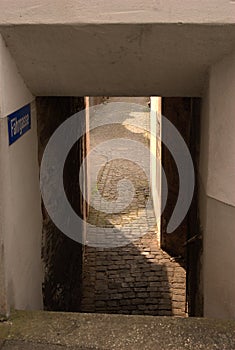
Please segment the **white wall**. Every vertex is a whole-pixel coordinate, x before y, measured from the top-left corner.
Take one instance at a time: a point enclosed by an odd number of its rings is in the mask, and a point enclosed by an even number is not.
[[[39,168],[38,163],[37,140],[36,110],[32,95],[28,90],[18,72],[16,66],[9,53],[1,37],[0,38],[0,108],[1,112],[0,125],[0,163],[1,167],[0,178],[0,196],[1,200],[0,215],[0,228],[1,254],[0,258],[3,263],[3,272],[0,283],[4,288],[2,293],[0,289],[0,305],[2,304],[1,300],[5,301],[4,307],[0,311],[9,311],[10,306],[19,309],[38,309],[42,307],[42,299],[41,284],[42,280],[41,259],[41,237],[42,233],[41,206],[39,186]],[[31,102],[31,129],[13,144],[9,146],[8,134],[7,115],[16,110]]]
[[[235,53],[228,56],[216,64],[212,66],[207,87],[204,98],[204,106],[202,116],[202,129],[201,148],[200,171],[201,180],[200,193],[200,204],[201,222],[204,234],[203,282],[204,288],[204,314],[208,317],[235,318],[235,260],[234,256],[235,248],[235,136],[235,103]]]

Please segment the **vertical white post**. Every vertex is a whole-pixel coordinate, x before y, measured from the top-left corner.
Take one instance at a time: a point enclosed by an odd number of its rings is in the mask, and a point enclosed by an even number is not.
[[[161,97],[151,97],[151,101],[150,106],[151,109],[150,114],[150,129],[151,133],[150,138],[150,150],[151,154],[150,161],[151,162],[150,167],[151,189],[154,211],[157,222],[158,231],[157,236],[159,244],[160,242],[160,230],[161,208],[161,166],[160,168],[161,160],[161,101]]]

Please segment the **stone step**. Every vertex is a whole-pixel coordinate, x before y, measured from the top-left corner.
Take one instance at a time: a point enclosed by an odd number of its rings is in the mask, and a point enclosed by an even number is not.
[[[216,349],[225,350],[230,350],[235,349],[235,321],[217,320],[211,320],[203,318],[184,318],[162,317],[95,314],[67,313],[18,311],[12,313],[9,321],[0,323],[0,350],[14,350],[18,349],[27,350],[40,350],[44,349],[51,350],[63,349],[98,350],[109,350],[113,349],[118,350],[155,350],[159,349],[164,350],[177,350],[190,349],[197,350],[201,349],[212,350]]]

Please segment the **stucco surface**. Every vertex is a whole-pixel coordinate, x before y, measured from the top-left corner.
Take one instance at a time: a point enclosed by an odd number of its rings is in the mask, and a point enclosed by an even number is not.
[[[207,192],[208,195],[225,203],[235,206],[235,137],[234,139],[235,121],[234,115],[235,109],[234,103],[235,93],[235,51],[234,53],[226,57],[220,62],[213,66],[210,73],[209,98],[209,145],[208,150],[209,154],[208,163]]]
[[[56,2],[49,2],[46,0],[16,0],[2,0],[0,6],[0,23],[10,23],[14,24],[23,23],[98,23],[102,22],[117,23],[117,22],[128,23],[146,22],[173,23],[181,22],[188,23],[234,23],[235,13],[235,3],[231,0],[226,1],[216,0],[197,0],[185,1],[170,0],[166,1],[162,0],[127,0],[121,0],[117,1],[113,0],[91,0],[87,2],[71,0],[61,0]]]
[[[202,223],[204,231],[204,244],[203,273],[204,277],[203,281],[204,289],[204,313],[205,317],[232,319],[235,319],[235,302],[234,298],[235,292],[235,282],[233,277],[235,272],[235,261],[234,257],[235,243],[234,238],[235,216],[235,208],[222,203],[204,195],[202,199],[204,202],[204,210]]]
[[[205,316],[210,317],[235,318],[235,303],[234,299],[235,291],[235,285],[234,281],[235,267],[234,253],[235,245],[234,233],[235,223],[235,148],[234,133],[235,125],[234,114],[235,80],[235,55],[231,54],[213,66],[210,71],[210,74],[204,98],[204,105],[201,120],[201,129],[200,184],[200,217],[204,240],[203,263],[204,307]]]
[[[14,58],[20,72],[30,90],[34,95],[49,96],[94,96],[98,95],[105,96],[187,96],[192,97],[201,95],[208,70],[211,64],[215,62],[235,48],[235,24],[225,25],[207,25],[189,24],[127,23],[110,24],[110,22],[105,22],[101,24],[44,24],[0,25],[0,30]]]
[[[41,215],[39,181],[39,169],[38,164],[37,141],[36,108],[33,102],[31,105],[31,129],[13,144],[9,146],[7,115],[17,110],[32,101],[33,97],[28,89],[19,73],[14,61],[11,56],[1,37],[0,38],[0,107],[1,112],[0,125],[0,157],[1,173],[0,178],[1,182],[0,191],[1,204],[0,209],[0,219],[1,267],[0,282],[2,287],[0,291],[0,301],[4,313],[8,312],[10,307],[15,307],[24,309],[31,308],[37,309],[42,307],[42,301],[41,284],[42,280],[41,259]]]
[[[5,219],[7,223],[4,241],[5,249],[5,261],[7,285],[7,294],[10,305],[20,309],[38,309],[42,308],[42,285],[41,246],[42,232],[41,203],[39,185],[39,169],[37,157],[37,137],[36,112],[35,105],[31,104],[31,130],[29,131],[6,150],[9,158],[9,165],[7,174],[9,187],[7,187],[7,191],[4,200],[6,204]]]
[[[18,69],[1,35],[0,36],[0,118],[4,117],[30,102],[34,99],[31,93],[27,88],[23,80],[18,71]]]

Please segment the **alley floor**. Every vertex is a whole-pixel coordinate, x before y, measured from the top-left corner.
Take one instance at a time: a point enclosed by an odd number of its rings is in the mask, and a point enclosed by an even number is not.
[[[173,316],[187,316],[186,290],[186,274],[183,260],[172,257],[160,248],[158,229],[152,204],[148,178],[141,163],[144,159],[145,155],[141,146],[133,150],[126,148],[124,141],[120,146],[120,156],[105,163],[99,170],[97,185],[91,192],[91,197],[98,193],[108,202],[116,201],[117,208],[121,205],[118,190],[118,184],[125,178],[133,184],[134,193],[131,201],[127,207],[118,212],[112,213],[103,211],[100,196],[96,197],[89,209],[88,223],[99,229],[104,228],[110,228],[116,240],[121,239],[123,235],[129,239],[129,244],[122,245],[115,247],[99,247],[99,242],[95,245],[85,247],[83,269],[82,311],[86,312]],[[148,106],[149,98],[109,98],[104,104],[115,102],[137,103],[143,106],[143,113],[131,113],[132,118],[125,118],[122,124],[111,123],[98,127],[90,132],[90,146],[92,151],[103,143],[114,139],[131,140],[149,149],[150,137],[148,132],[150,117]],[[140,161],[138,165],[130,160],[135,157],[130,153],[138,153]],[[125,159],[122,154],[126,154]]]

